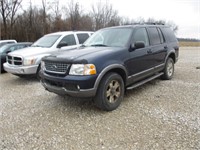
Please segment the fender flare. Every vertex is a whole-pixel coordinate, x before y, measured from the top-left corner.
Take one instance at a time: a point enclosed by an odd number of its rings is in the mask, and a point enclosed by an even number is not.
[[[112,64],[103,69],[99,75],[98,76],[95,82],[94,87],[96,89],[97,89],[101,81],[105,74],[109,72],[110,70],[117,69],[121,69],[125,72],[126,76],[126,80],[127,80],[127,76],[128,74],[125,67],[123,65],[119,64]]]

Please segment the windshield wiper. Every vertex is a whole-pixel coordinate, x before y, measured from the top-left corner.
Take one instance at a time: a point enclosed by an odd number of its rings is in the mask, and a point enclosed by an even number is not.
[[[108,45],[102,44],[94,44],[90,46],[96,46],[99,47],[97,46],[102,47],[108,47]]]

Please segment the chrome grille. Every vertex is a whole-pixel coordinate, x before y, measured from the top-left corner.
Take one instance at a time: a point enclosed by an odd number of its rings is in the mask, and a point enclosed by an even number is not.
[[[9,56],[7,56],[7,62],[12,65],[22,65],[23,61],[21,57]]]
[[[62,74],[66,73],[67,70],[69,66],[69,64],[57,62],[45,62],[45,70],[49,72],[58,73],[62,73]]]

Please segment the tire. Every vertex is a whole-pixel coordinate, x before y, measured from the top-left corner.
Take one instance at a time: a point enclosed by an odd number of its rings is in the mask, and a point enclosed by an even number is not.
[[[97,107],[98,107],[103,110],[110,111],[114,110],[120,105],[122,100],[123,100],[124,94],[124,82],[122,78],[119,74],[115,73],[111,72],[113,73],[109,73],[104,76],[99,85],[96,96],[95,95],[94,101]]]
[[[172,78],[174,74],[174,63],[173,59],[169,57],[166,62],[165,67],[163,73],[164,73],[161,77],[161,79],[165,80],[169,80],[172,79]]]

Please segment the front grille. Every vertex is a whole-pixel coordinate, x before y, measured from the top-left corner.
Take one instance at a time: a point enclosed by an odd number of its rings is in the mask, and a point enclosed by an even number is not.
[[[45,62],[45,68],[47,72],[59,73],[64,74],[66,73],[69,67],[69,64],[57,62],[47,62],[49,61]]]
[[[7,56],[7,62],[12,65],[22,65],[23,61],[21,57],[9,56]]]

